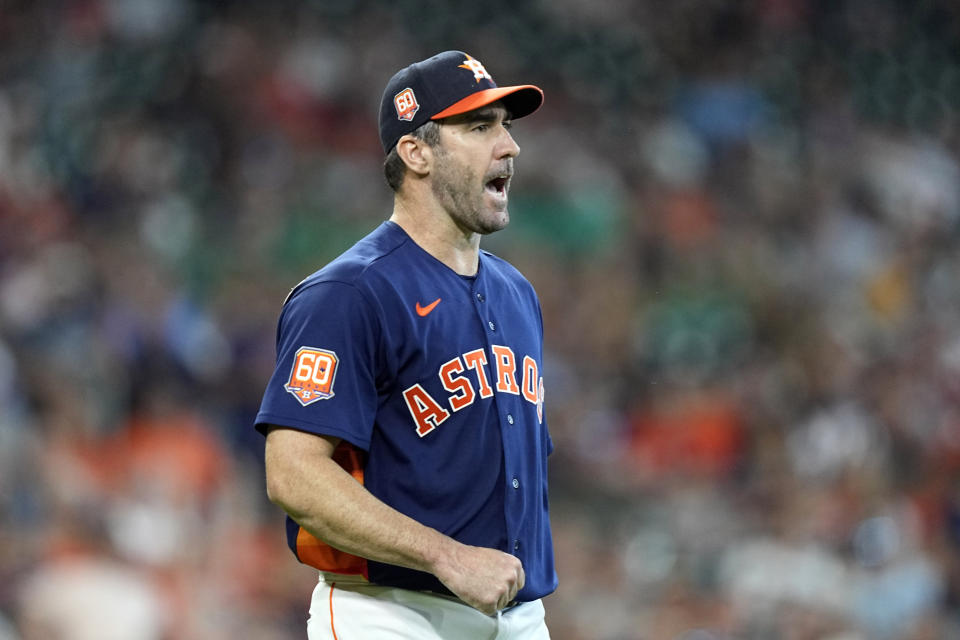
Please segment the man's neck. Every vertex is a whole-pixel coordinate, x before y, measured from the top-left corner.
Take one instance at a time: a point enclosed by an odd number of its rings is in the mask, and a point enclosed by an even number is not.
[[[472,276],[477,273],[479,261],[479,250],[480,234],[462,231],[443,211],[426,211],[421,208],[411,212],[411,204],[397,197],[390,220],[400,226],[416,244],[460,275]]]

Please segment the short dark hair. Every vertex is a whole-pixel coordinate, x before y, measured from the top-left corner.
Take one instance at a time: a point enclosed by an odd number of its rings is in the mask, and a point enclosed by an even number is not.
[[[397,148],[395,144],[386,157],[384,163],[384,174],[388,184],[395,193],[402,185],[407,166],[397,152]],[[433,120],[428,121],[409,134],[417,139],[422,140],[431,147],[437,146],[440,142],[440,127],[438,122]]]

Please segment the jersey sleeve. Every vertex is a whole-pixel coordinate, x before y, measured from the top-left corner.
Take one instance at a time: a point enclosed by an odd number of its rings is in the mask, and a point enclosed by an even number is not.
[[[264,434],[269,423],[317,434],[341,438],[364,450],[368,450],[377,406],[376,374],[379,325],[372,306],[355,286],[338,282],[319,282],[295,292],[284,306],[279,322],[277,340],[277,364],[267,386],[255,423],[258,430]]]

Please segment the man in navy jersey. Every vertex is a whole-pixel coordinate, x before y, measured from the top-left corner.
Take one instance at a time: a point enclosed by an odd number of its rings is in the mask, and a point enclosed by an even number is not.
[[[286,511],[288,543],[299,560],[320,570],[320,581],[313,594],[307,635],[312,640],[331,638],[548,638],[541,598],[557,588],[547,500],[547,457],[553,448],[544,414],[542,318],[535,290],[513,266],[478,247],[482,236],[504,228],[509,223],[508,193],[519,148],[509,132],[511,121],[539,109],[544,94],[534,85],[498,87],[480,61],[461,51],[448,51],[401,69],[388,81],[378,117],[387,181],[396,194],[392,215],[368,236],[294,288],[280,313],[277,363],[255,423],[266,436],[267,492]]]

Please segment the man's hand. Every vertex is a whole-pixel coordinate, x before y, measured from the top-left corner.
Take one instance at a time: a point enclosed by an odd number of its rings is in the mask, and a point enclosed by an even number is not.
[[[513,556],[495,549],[464,545],[447,538],[439,557],[434,573],[446,587],[467,604],[488,615],[492,615],[504,608],[514,599],[517,593],[525,585],[525,576],[521,561]]]

